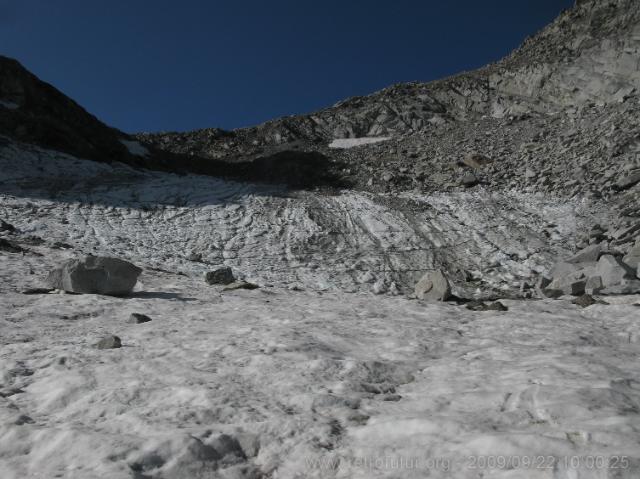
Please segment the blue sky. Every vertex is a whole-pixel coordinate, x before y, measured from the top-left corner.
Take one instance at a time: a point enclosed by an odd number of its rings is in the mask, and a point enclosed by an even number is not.
[[[192,129],[210,127],[233,128],[252,125],[280,116],[315,111],[350,96],[367,94],[394,83],[408,81],[427,81],[474,68],[498,59],[519,45],[526,36],[536,33],[574,0],[437,0],[341,0],[235,0],[147,0],[0,0],[0,54],[16,58],[41,78],[63,91],[105,122],[128,132]]]

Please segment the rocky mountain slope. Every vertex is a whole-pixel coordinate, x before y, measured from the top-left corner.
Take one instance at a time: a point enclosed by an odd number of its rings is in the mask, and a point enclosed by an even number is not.
[[[341,183],[360,190],[391,193],[423,193],[465,191],[516,191],[591,202],[594,208],[604,207],[612,211],[603,227],[614,235],[608,238],[624,250],[633,243],[634,235],[618,238],[615,233],[640,223],[640,114],[640,10],[635,0],[580,1],[505,59],[481,69],[431,83],[398,84],[366,97],[351,98],[314,114],[282,118],[255,127],[229,131],[212,129],[183,133],[138,134],[140,141],[174,152],[238,163],[284,151],[293,156],[302,152],[316,152],[328,159],[327,167]],[[577,238],[575,246],[585,246],[585,242]]]
[[[45,83],[29,72],[17,61],[0,55],[0,133],[27,143],[31,143],[98,161],[135,161],[137,157],[128,150],[126,142],[134,142],[127,135],[107,126],[49,84]],[[145,152],[140,145],[139,152]],[[139,155],[137,159],[142,159],[143,155]]]
[[[639,85],[638,50],[640,46],[640,15],[634,0],[617,0],[604,2],[592,1],[580,2],[502,61],[478,70],[431,83],[415,83],[394,85],[370,96],[347,99],[332,107],[312,114],[283,118],[254,127],[229,132],[217,129],[202,130],[190,133],[173,133],[142,135],[144,139],[163,148],[204,157],[238,159],[274,148],[309,148],[330,143],[333,139],[387,136],[401,140],[412,139],[429,152],[428,145],[420,145],[421,137],[441,136],[462,127],[489,135],[492,127],[505,128],[505,138],[517,143],[523,139],[521,129],[528,127],[528,121],[566,113],[568,118],[579,117],[591,107],[623,103],[636,104]],[[474,144],[472,136],[458,145],[463,151]],[[410,157],[408,163],[419,163],[416,157]]]
[[[634,0],[580,2],[502,61],[484,68],[435,82],[396,85],[369,96],[348,99],[332,107],[312,114],[278,119],[256,127],[230,131],[211,129],[192,132],[139,135],[139,139],[163,149],[192,155],[238,161],[283,150],[320,152],[335,162],[344,181],[361,189],[395,191],[447,191],[480,183],[495,188],[511,188],[570,196],[610,196],[636,178],[632,172],[640,168],[640,144],[637,137],[640,83],[640,13]],[[385,141],[345,151],[328,148],[336,138],[384,137]],[[475,154],[489,159],[482,167],[464,159]]]

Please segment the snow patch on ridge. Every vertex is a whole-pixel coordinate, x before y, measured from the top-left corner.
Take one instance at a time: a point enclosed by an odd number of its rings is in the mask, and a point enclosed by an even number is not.
[[[347,149],[364,145],[377,143],[390,140],[392,137],[362,137],[360,138],[355,138],[335,139],[329,144],[329,148],[342,149]]]
[[[135,156],[140,156],[144,157],[149,155],[149,150],[138,142],[139,141],[134,141],[121,139],[120,142],[127,147],[129,153]]]

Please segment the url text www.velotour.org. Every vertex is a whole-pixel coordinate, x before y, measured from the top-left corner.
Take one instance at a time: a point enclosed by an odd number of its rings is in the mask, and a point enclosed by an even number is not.
[[[488,470],[542,469],[561,470],[597,470],[628,469],[630,462],[629,456],[620,455],[584,455],[567,456],[537,455],[532,456],[522,455],[493,455],[487,456],[470,455],[457,458],[402,456],[380,456],[332,457],[305,458],[307,469],[318,470],[361,469],[376,470],[428,470],[445,472],[464,469]]]

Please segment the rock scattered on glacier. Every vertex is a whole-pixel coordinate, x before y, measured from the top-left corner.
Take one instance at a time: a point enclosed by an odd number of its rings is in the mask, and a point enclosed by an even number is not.
[[[597,262],[602,252],[602,244],[593,244],[579,251],[573,256],[566,260],[567,263],[578,263],[593,262]]]
[[[601,277],[603,285],[606,288],[620,284],[625,279],[633,279],[635,276],[635,272],[628,266],[615,256],[607,254],[602,256],[598,262],[596,270],[596,274]]]
[[[208,284],[212,285],[217,284],[228,285],[234,282],[235,280],[231,267],[223,267],[212,271],[205,273],[205,280]]]
[[[424,299],[430,301],[446,301],[451,295],[451,289],[450,284],[445,274],[442,270],[436,270],[427,273],[419,280],[415,287],[415,294],[418,299]]]
[[[120,259],[107,257],[88,256],[84,258],[68,260],[49,274],[46,280],[50,287],[74,293],[112,295],[117,296],[129,294],[133,289],[142,270],[131,263]]]
[[[623,262],[630,267],[637,270],[640,266],[640,239],[639,237],[635,244],[628,253],[623,259]],[[638,277],[640,278],[640,274]]]
[[[596,300],[594,297],[589,294],[583,294],[572,301],[574,305],[575,304],[583,308],[585,308],[594,304],[604,304],[604,302]]]
[[[598,293],[604,289],[603,283],[602,282],[602,278],[599,276],[591,276],[587,281],[585,287],[585,293],[590,295]]]
[[[461,184],[465,186],[466,187],[471,187],[477,185],[479,181],[475,174],[471,172],[467,172],[462,176],[461,180]]]
[[[474,311],[508,311],[508,308],[502,303],[498,301],[491,303],[485,303],[481,301],[471,301],[465,305],[465,308]]]
[[[15,232],[15,227],[9,223],[1,219],[0,220],[0,232],[8,232],[10,233]]]
[[[566,295],[582,295],[585,291],[587,278],[583,270],[578,271],[555,277],[554,278],[547,288],[546,290],[559,291]]]
[[[26,251],[14,242],[3,238],[0,238],[0,251],[4,251],[10,253],[21,253]]]
[[[228,291],[240,289],[245,289],[250,290],[257,289],[260,287],[257,285],[249,282],[243,281],[236,281],[232,283],[227,285],[223,288],[223,291]]]
[[[116,349],[122,347],[121,340],[118,336],[110,335],[103,338],[94,345],[98,349]]]
[[[463,164],[471,168],[475,169],[479,169],[493,162],[489,157],[478,153],[473,152],[466,155],[462,161]]]
[[[135,324],[140,324],[152,321],[152,319],[148,316],[144,314],[138,313],[132,313],[128,319],[128,323]]]

